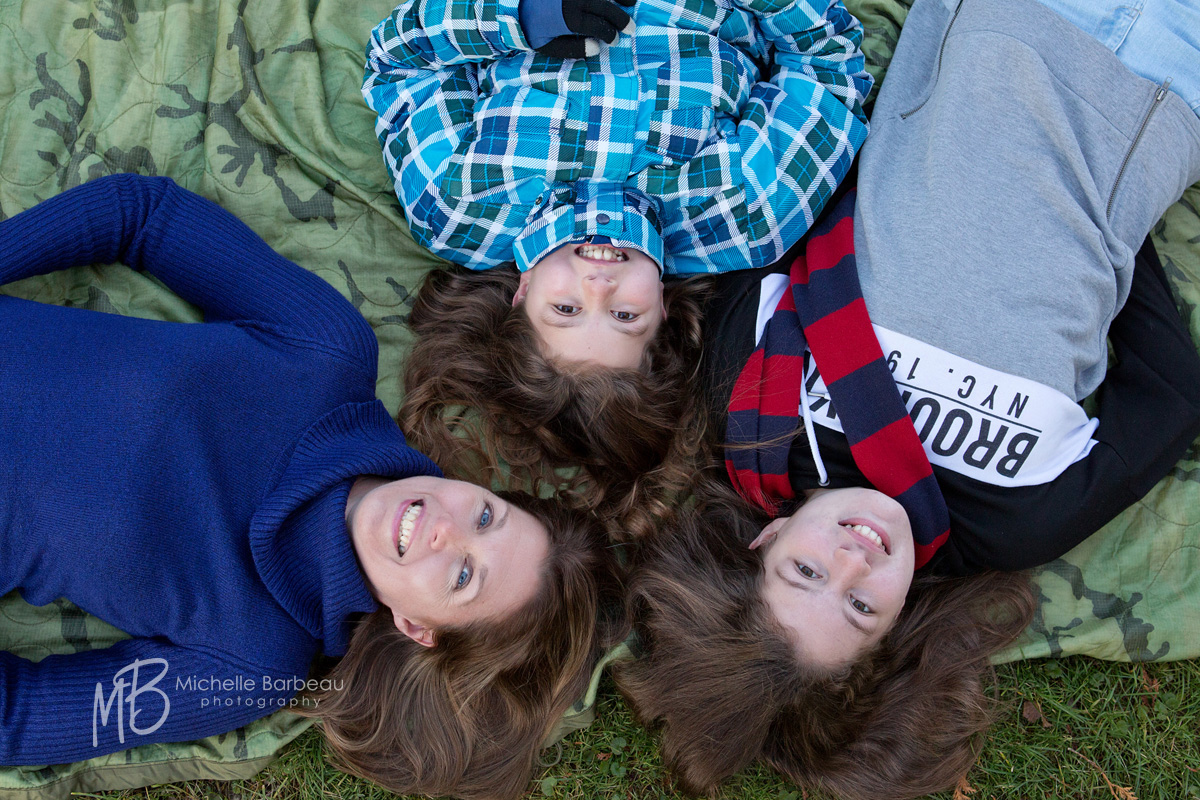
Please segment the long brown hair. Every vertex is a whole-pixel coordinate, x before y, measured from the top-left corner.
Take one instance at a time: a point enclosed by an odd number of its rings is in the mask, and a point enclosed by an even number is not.
[[[319,719],[338,766],[397,792],[477,798],[516,798],[525,792],[541,742],[568,707],[585,693],[593,666],[603,652],[622,638],[626,629],[619,572],[603,530],[584,515],[555,502],[505,492],[502,497],[534,514],[550,531],[550,547],[538,596],[505,620],[477,623],[463,628],[436,631],[435,647],[423,647],[398,631],[386,607],[366,616],[355,629],[346,655],[328,676],[330,690],[309,696],[299,711]]]
[[[708,284],[702,279],[669,282],[664,292],[667,316],[649,347],[641,369],[560,368],[540,354],[537,337],[524,311],[511,305],[520,276],[508,268],[474,272],[453,268],[431,272],[420,290],[409,323],[417,338],[407,362],[404,380],[407,394],[397,420],[413,445],[430,455],[449,475],[477,481],[509,477],[509,486],[528,485],[536,492],[545,483],[565,490],[578,506],[616,521],[609,533],[619,538],[643,536],[671,515],[679,495],[691,479],[705,433],[696,380],[701,351],[700,304]],[[575,477],[565,477],[562,469],[582,467]]]
[[[710,793],[721,781],[760,758],[800,786],[817,787],[849,800],[914,798],[955,785],[975,761],[981,736],[993,719],[993,709],[984,690],[991,655],[1017,637],[1033,616],[1033,594],[1025,575],[996,573],[956,579],[919,575],[912,585],[900,617],[878,646],[854,664],[833,674],[799,664],[786,634],[761,599],[762,559],[746,547],[767,520],[734,498],[719,493],[694,512],[680,516],[673,530],[645,546],[631,581],[630,603],[643,657],[615,668],[616,683],[644,724],[661,726],[663,759],[684,790],[692,794]]]

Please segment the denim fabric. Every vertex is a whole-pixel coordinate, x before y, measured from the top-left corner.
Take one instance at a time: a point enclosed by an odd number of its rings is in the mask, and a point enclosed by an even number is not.
[[[1157,83],[1171,78],[1170,90],[1182,97],[1195,112],[1200,115],[1200,0],[1040,0],[1047,6],[1104,44],[1133,72]]]

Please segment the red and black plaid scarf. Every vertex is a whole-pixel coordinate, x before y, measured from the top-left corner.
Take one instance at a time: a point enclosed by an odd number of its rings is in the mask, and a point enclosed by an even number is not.
[[[788,474],[788,455],[798,420],[806,342],[839,416],[856,465],[874,487],[899,501],[910,517],[916,549],[916,568],[924,565],[949,536],[949,514],[926,455],[879,346],[861,292],[854,252],[854,206],[856,193],[851,191],[815,225],[805,252],[790,266],[791,290],[784,293],[759,342],[736,381],[730,400],[726,439],[726,465],[732,483],[742,496],[774,513],[779,502],[794,497]]]

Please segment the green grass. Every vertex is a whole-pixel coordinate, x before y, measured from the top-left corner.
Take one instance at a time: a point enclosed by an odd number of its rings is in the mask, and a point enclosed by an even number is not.
[[[1072,658],[1059,661],[1022,662],[997,668],[1000,715],[975,768],[968,774],[969,800],[1030,800],[1048,798],[1067,800],[1200,800],[1200,661],[1137,665]],[[547,798],[601,800],[673,800],[680,797],[663,771],[652,736],[637,726],[609,682],[604,684],[598,705],[596,723],[544,754],[557,762],[536,774],[530,784],[529,800]],[[289,747],[277,762],[251,780],[228,783],[202,781],[106,795],[88,795],[118,800],[184,798],[191,800],[381,800],[394,796],[368,783],[337,772],[326,763],[319,733],[309,731]],[[730,781],[716,797],[743,800],[818,800],[816,793],[802,793],[765,769],[756,768]],[[953,791],[934,796],[940,800],[952,800]]]

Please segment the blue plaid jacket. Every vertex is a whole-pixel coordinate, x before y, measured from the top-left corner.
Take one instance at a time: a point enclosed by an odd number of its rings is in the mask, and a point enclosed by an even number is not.
[[[806,232],[846,173],[868,130],[861,104],[872,84],[860,50],[861,27],[837,0],[639,0],[631,9],[638,29],[585,60],[552,59],[531,51],[518,22],[518,0],[407,0],[373,30],[368,46],[363,95],[378,116],[376,131],[415,239],[445,258],[476,270],[514,263],[523,271],[563,244],[597,234],[647,253],[668,273],[722,272],[775,263]]]

